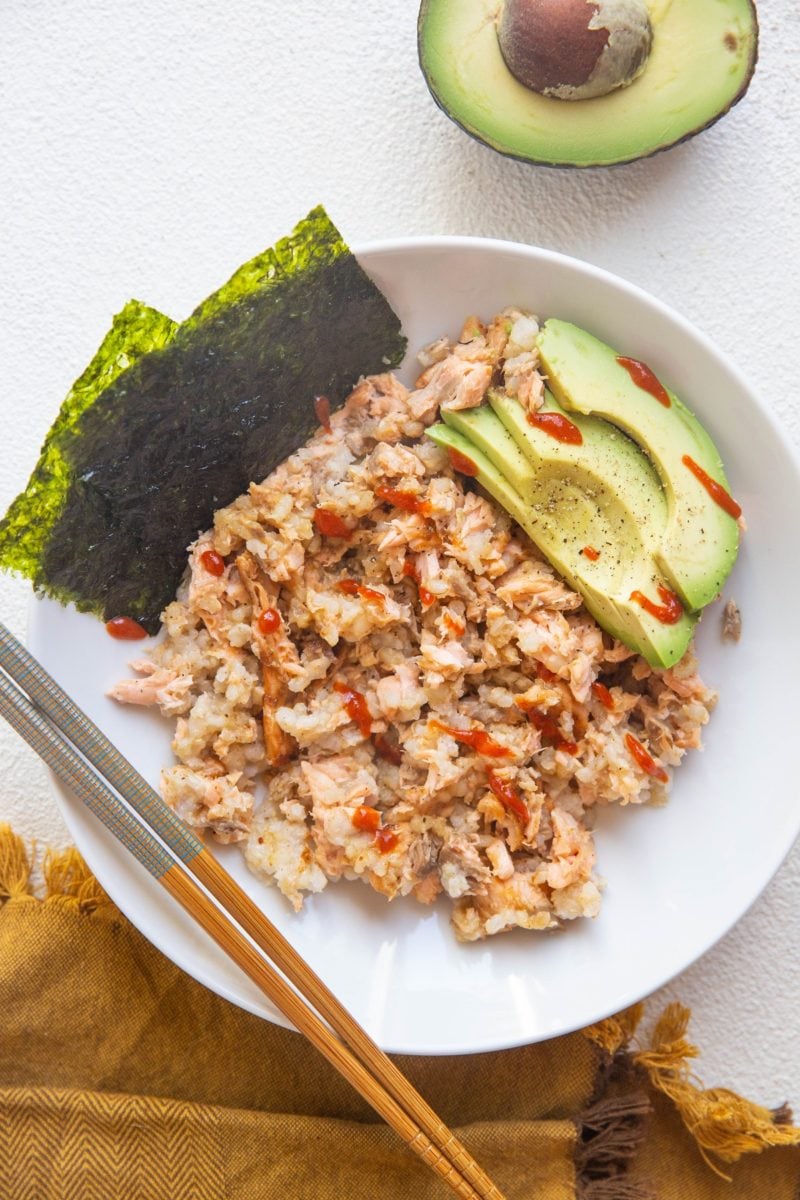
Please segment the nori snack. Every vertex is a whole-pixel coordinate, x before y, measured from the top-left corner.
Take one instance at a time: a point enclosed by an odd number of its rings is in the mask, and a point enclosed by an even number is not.
[[[312,398],[324,393],[337,408],[360,376],[398,364],[406,349],[399,322],[384,296],[367,277],[320,206],[286,238],[245,265],[181,325],[134,301],[116,317],[94,360],[71,390],[46,440],[26,491],[14,502],[0,525],[0,566],[30,577],[38,590],[109,618],[124,613],[155,633],[160,612],[173,597],[185,566],[187,546],[212,523],[213,513],[263,477],[308,439],[318,424]]]
[[[55,588],[47,588],[47,581],[42,575],[42,559],[54,525],[65,507],[72,483],[73,472],[63,449],[83,414],[104,390],[145,353],[163,347],[172,337],[178,327],[176,323],[156,310],[132,299],[113,319],[112,326],[91,362],[72,387],[45,439],[37,464],[23,493],[14,501],[0,524],[0,566],[23,575],[59,598],[64,599]]]

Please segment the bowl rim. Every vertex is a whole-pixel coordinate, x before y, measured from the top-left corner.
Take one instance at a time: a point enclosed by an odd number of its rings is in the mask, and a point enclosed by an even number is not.
[[[756,386],[748,379],[731,354],[720,349],[714,340],[700,327],[667,302],[661,300],[650,291],[614,272],[573,255],[523,242],[477,235],[419,235],[375,240],[355,244],[349,248],[356,258],[378,254],[393,254],[428,248],[432,250],[447,248],[466,250],[474,248],[520,253],[533,259],[565,264],[594,279],[625,292],[632,298],[656,311],[681,328],[681,332],[702,346],[704,352],[717,361],[755,400],[772,433],[777,436],[798,474],[800,485],[800,448],[787,438],[780,421],[761,396]]]
[[[425,235],[369,241],[352,245],[351,250],[369,275],[369,257],[381,255],[401,255],[410,251],[436,250],[505,252],[537,262],[549,262],[563,266],[626,295],[678,327],[679,333],[695,344],[742,388],[755,405],[794,472],[797,491],[800,496],[800,452],[788,437],[780,422],[732,358],[717,347],[711,338],[674,308],[618,274],[562,252],[510,240],[466,235]],[[640,990],[618,997],[613,1009],[604,1004],[586,1022],[566,1024],[559,1032],[535,1036],[488,1038],[477,1044],[448,1044],[446,1048],[422,1041],[414,1044],[379,1039],[386,1052],[431,1056],[483,1053],[509,1049],[568,1034],[621,1010],[642,998]],[[692,949],[677,968],[671,966],[648,983],[648,994],[668,984],[704,956],[727,935],[757,901],[792,850],[800,832],[800,807],[797,811],[794,834],[780,853],[770,859],[768,873],[754,888],[742,888],[742,900],[700,949]],[[173,962],[206,987],[237,1006],[275,1024],[290,1028],[288,1021],[265,1000],[264,1005],[249,1000],[192,959],[190,945],[180,959],[175,956],[172,942],[150,933],[143,935]],[[85,822],[79,803],[71,799],[54,776],[50,777],[61,814],[77,843],[76,828]],[[113,899],[115,888],[106,860],[96,875]],[[34,594],[28,607],[27,642],[31,644],[38,602]],[[94,820],[86,814],[89,824]]]

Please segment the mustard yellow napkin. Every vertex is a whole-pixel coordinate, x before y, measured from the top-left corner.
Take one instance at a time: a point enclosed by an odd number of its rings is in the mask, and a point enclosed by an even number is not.
[[[44,860],[45,899],[31,895],[27,849],[7,827],[0,829],[0,1200],[350,1200],[374,1199],[441,1200],[450,1194],[301,1037],[238,1010],[188,978],[150,946],[108,901],[74,850]],[[398,1057],[399,1065],[513,1200],[797,1200],[800,1177],[800,1135],[786,1110],[769,1111],[722,1090],[701,1091],[690,1081],[688,1063],[695,1051],[685,1038],[688,1012],[674,1005],[661,1018],[647,1047],[635,1043],[638,1008],[571,1036],[511,1051],[454,1058]]]

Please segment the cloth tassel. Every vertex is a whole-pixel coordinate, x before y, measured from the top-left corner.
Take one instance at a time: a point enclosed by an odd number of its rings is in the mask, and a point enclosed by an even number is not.
[[[0,823],[0,905],[7,900],[30,896],[30,873],[31,867],[29,855],[23,840],[15,834],[9,825]]]
[[[577,1193],[578,1200],[601,1200],[606,1197],[622,1200],[647,1200],[650,1194],[647,1190],[629,1183],[622,1177],[640,1147],[644,1137],[646,1120],[652,1109],[646,1094],[638,1090],[626,1095],[617,1095],[603,1098],[582,1113],[578,1123],[579,1140],[576,1155]]]
[[[574,1163],[578,1200],[648,1200],[652,1193],[626,1176],[643,1139],[650,1105],[644,1089],[650,1087],[670,1100],[707,1163],[721,1178],[727,1178],[717,1164],[735,1162],[743,1155],[778,1146],[800,1146],[800,1128],[792,1127],[792,1113],[786,1104],[772,1110],[753,1103],[724,1088],[704,1089],[689,1066],[699,1051],[686,1037],[691,1011],[678,1003],[669,1005],[656,1024],[648,1040],[637,1034],[644,1008],[640,1003],[583,1031],[597,1048],[599,1098],[577,1119],[578,1145]],[[0,906],[19,903],[70,906],[83,913],[115,908],[74,848],[46,854],[42,867],[45,897],[41,900],[30,885],[34,851],[6,824],[0,824]]]
[[[603,1180],[594,1180],[585,1185],[580,1185],[577,1195],[580,1200],[656,1200],[656,1193],[644,1185],[629,1182],[615,1178],[610,1178]]]
[[[57,898],[73,902],[84,912],[90,912],[102,905],[110,903],[109,899],[89,870],[79,853],[74,847],[61,851],[49,851],[45,857],[42,869],[46,892],[46,900]]]
[[[74,905],[82,912],[91,912],[102,906],[111,906],[111,901],[91,873],[77,850],[71,847],[64,850],[47,852],[42,863],[42,876],[44,883],[44,903],[56,902]],[[33,856],[21,838],[6,824],[0,824],[0,904],[9,901],[24,900],[41,902],[39,894],[35,894],[31,886],[31,873],[33,866]]]
[[[759,1152],[768,1147],[800,1145],[800,1128],[791,1127],[792,1113],[785,1104],[774,1111],[757,1105],[724,1088],[704,1089],[692,1076],[688,1061],[697,1057],[698,1049],[685,1038],[691,1011],[679,1003],[672,1003],[665,1010],[653,1030],[650,1048],[633,1052],[632,1061],[647,1073],[651,1085],[671,1100],[708,1164],[722,1177],[727,1178],[714,1162],[711,1155],[727,1163],[734,1163],[745,1153]]]
[[[638,1003],[619,1013],[590,1026],[583,1030],[584,1036],[595,1043],[601,1050],[611,1058],[627,1047],[634,1036],[644,1013],[644,1003]]]

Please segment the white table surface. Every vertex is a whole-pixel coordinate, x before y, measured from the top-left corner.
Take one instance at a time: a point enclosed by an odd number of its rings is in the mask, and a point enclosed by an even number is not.
[[[90,358],[118,308],[133,295],[180,319],[240,263],[286,232],[320,200],[350,242],[429,233],[493,236],[542,245],[592,261],[650,290],[694,321],[744,368],[800,445],[797,350],[800,181],[797,164],[800,124],[796,62],[800,36],[800,14],[794,0],[760,0],[761,60],[749,94],[720,124],[687,144],[638,164],[582,172],[537,168],[507,160],[467,137],[434,106],[417,65],[415,0],[358,0],[165,4],[160,0],[5,0],[0,45],[0,509],[4,509],[27,479],[40,443],[68,387]],[[694,1008],[692,1034],[704,1050],[697,1070],[707,1083],[736,1087],[770,1105],[789,1099],[800,1109],[800,1037],[798,1033],[800,902],[800,849],[797,845],[758,903],[723,941],[652,1000],[652,1009],[676,997]],[[68,841],[39,761],[3,727],[0,817],[46,845]],[[0,577],[0,613],[19,635],[25,631],[28,586]]]

